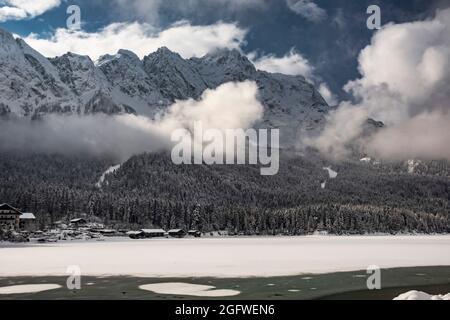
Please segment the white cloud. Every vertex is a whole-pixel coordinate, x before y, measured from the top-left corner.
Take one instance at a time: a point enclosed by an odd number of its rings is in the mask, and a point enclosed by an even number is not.
[[[425,109],[432,109],[443,104],[448,103],[450,74],[450,8],[437,14],[436,19],[395,25],[388,25],[375,34],[370,45],[361,52],[359,59],[359,69],[363,77],[346,85],[346,90],[353,93],[355,97],[371,102],[373,94],[380,94],[384,92],[390,96],[396,110],[394,114],[376,105],[370,108],[372,113],[378,116],[380,120],[392,123],[397,123]]]
[[[362,132],[362,125],[367,119],[367,113],[365,109],[353,106],[347,102],[340,103],[339,110],[331,112],[328,116],[326,127],[319,137],[305,137],[302,142],[306,145],[312,146],[319,150],[322,154],[339,159],[347,157],[349,152],[347,143],[359,137]]]
[[[450,113],[433,112],[431,113],[424,113],[414,117],[397,126],[390,127],[381,131],[372,138],[370,140],[368,144],[368,151],[375,156],[386,159],[402,160],[409,159],[439,160],[444,159],[450,159],[450,149],[449,145],[450,141]]]
[[[290,75],[301,75],[308,79],[312,78],[314,69],[310,62],[300,54],[293,49],[288,53],[282,57],[278,57],[274,55],[268,55],[257,58],[255,58],[255,54],[250,55],[250,57],[253,61],[257,69],[273,73],[280,73]]]
[[[373,118],[384,122],[389,128],[383,130],[371,141],[366,141],[366,147],[385,157],[391,155],[398,160],[399,153],[388,152],[396,149],[393,145],[397,144],[397,150],[403,150],[405,158],[413,155],[424,158],[439,157],[449,154],[450,144],[442,144],[437,133],[448,138],[450,126],[447,115],[450,109],[450,8],[438,12],[433,19],[400,24],[389,24],[375,34],[370,45],[361,52],[359,59],[359,69],[362,77],[347,84],[344,88],[355,97],[357,103],[343,102],[336,112],[330,115],[325,131],[313,144],[322,151],[334,153],[335,156],[343,156],[349,143],[358,139],[363,131],[363,127],[367,118]],[[435,131],[424,130],[421,121]],[[403,139],[409,134],[414,139]],[[382,149],[383,142],[386,147],[385,153]],[[430,146],[441,146],[435,149]]]
[[[315,74],[315,70],[312,64],[304,57],[293,49],[291,49],[287,54],[281,57],[278,57],[274,55],[268,55],[257,58],[256,53],[250,53],[249,58],[254,64],[257,69],[273,73],[280,73],[290,75],[301,75],[308,81],[318,86],[318,90],[329,105],[335,105],[338,103],[337,98],[331,91],[329,87],[326,83],[321,81],[320,77]]]
[[[141,58],[146,55],[155,51],[160,47],[165,46],[187,58],[195,56],[201,56],[213,50],[220,48],[239,48],[243,42],[246,34],[246,30],[239,28],[236,24],[219,22],[211,25],[203,26],[194,26],[186,22],[180,22],[164,30],[157,29],[148,24],[136,23],[114,23],[96,32],[72,31],[65,29],[57,29],[53,36],[48,39],[40,38],[36,35],[32,34],[25,38],[26,42],[36,50],[49,57],[58,56],[70,51],[77,54],[88,55],[94,60],[102,55],[115,53],[120,49],[127,49],[133,51]]]
[[[325,19],[327,15],[326,11],[317,5],[317,4],[310,0],[286,0],[289,9],[305,18],[306,19],[313,22],[319,22]]]
[[[239,83],[226,83],[213,90],[206,90],[198,101],[191,99],[184,101],[179,101],[169,107],[167,111],[155,120],[144,116],[130,115],[120,115],[114,116],[102,115],[72,116],[56,115],[48,115],[40,121],[32,121],[22,118],[4,121],[0,120],[0,151],[40,152],[70,154],[88,154],[96,156],[110,155],[122,161],[135,154],[163,150],[169,150],[172,144],[171,137],[174,130],[181,129],[192,129],[194,122],[200,121],[205,129],[216,129],[221,130],[241,128],[245,129],[250,127],[263,116],[263,108],[257,98],[257,85],[253,82],[248,81]]]
[[[27,13],[23,10],[19,8],[11,7],[0,7],[0,22],[3,22],[9,20],[19,20],[27,18]]]
[[[61,4],[61,0],[4,0],[0,5],[3,4],[0,8],[0,22],[4,22],[10,20],[20,20],[28,18],[33,18],[42,14],[49,10],[59,6]]]
[[[329,105],[330,105],[334,106],[338,104],[338,99],[336,95],[331,91],[329,87],[326,83],[322,82],[319,86],[318,90],[319,92]]]
[[[177,102],[171,106],[166,114],[162,119],[161,123],[172,128],[191,128],[195,121],[200,121],[205,129],[217,129],[221,130],[242,128],[245,129],[251,127],[254,123],[262,118],[264,109],[257,98],[258,90],[256,83],[249,81],[237,83],[230,82],[224,84],[215,89],[206,89],[199,101],[192,99]]]

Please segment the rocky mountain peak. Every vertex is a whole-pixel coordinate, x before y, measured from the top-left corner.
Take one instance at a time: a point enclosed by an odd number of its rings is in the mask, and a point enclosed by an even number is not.
[[[165,46],[158,48],[156,52],[155,52],[152,54],[163,56],[176,56],[181,58],[181,56],[177,53],[171,50]]]
[[[72,70],[79,69],[84,69],[86,70],[91,69],[95,69],[95,67],[94,63],[90,58],[89,56],[76,54],[71,52],[69,52],[59,57],[49,59],[53,64],[57,65],[62,62],[66,63],[68,68],[69,66]]]
[[[0,63],[2,59],[3,60],[10,59],[14,59],[19,50],[19,46],[17,41],[14,39],[13,35],[5,30],[0,28]]]
[[[196,61],[201,61],[202,63],[222,65],[230,65],[230,64],[241,67],[246,68],[255,69],[253,65],[248,58],[244,55],[237,49],[232,49],[222,48],[224,49],[219,49],[213,52],[206,55],[202,58],[201,58]]]
[[[208,87],[196,68],[189,61],[184,59],[178,54],[171,51],[167,47],[162,47],[155,52],[145,57],[143,61],[145,71],[160,90],[164,97],[170,101],[174,101],[178,99],[185,99],[191,97],[198,98]]]
[[[120,49],[117,54],[121,56],[122,56],[135,60],[140,60],[138,56],[133,52],[129,50],[124,49]]]
[[[144,57],[143,62],[146,67],[149,68],[153,67],[155,65],[159,65],[162,67],[172,67],[180,65],[186,65],[188,64],[186,60],[182,58],[179,54],[172,51],[166,47],[161,47],[156,51]]]
[[[236,49],[219,49],[212,53],[210,53],[201,58],[195,58],[189,59],[203,77],[208,79],[208,85],[214,87],[219,85],[224,82],[235,81],[243,81],[249,79],[254,79],[257,71],[253,64],[249,60],[246,56]]]
[[[139,58],[134,52],[125,49],[121,49],[114,55],[109,55],[109,54],[101,56],[96,62],[95,64],[99,67],[100,67],[104,64],[111,63],[112,61],[116,61],[116,63],[123,63],[121,62],[128,64],[130,63],[138,65],[142,65],[142,62]]]
[[[2,93],[0,97],[0,113],[2,117],[12,113],[19,116],[34,117],[56,112],[85,114],[100,113],[112,114],[123,113],[138,113],[152,117],[177,100],[198,99],[206,89],[213,89],[227,82],[254,81],[259,89],[258,98],[264,107],[264,118],[256,126],[262,128],[281,128],[281,145],[291,145],[297,141],[299,132],[319,130],[324,125],[326,114],[330,109],[317,90],[302,77],[258,71],[245,55],[235,49],[219,49],[200,58],[187,59],[165,47],[159,49],[140,60],[136,54],[128,50],[120,50],[114,55],[103,55],[95,64],[89,57],[72,53],[67,53],[59,57],[48,59],[30,47],[21,39],[15,40],[11,33],[0,30],[0,89]]]
[[[105,76],[95,65],[89,56],[81,55],[69,52],[61,56],[50,59],[51,63],[57,68],[59,77],[66,85],[70,87],[73,92],[85,102],[91,98],[99,90],[109,91],[107,84],[107,80]]]
[[[10,42],[14,42],[15,40],[12,34],[13,33],[11,33],[4,29],[0,28],[0,43],[5,44],[3,43]]]

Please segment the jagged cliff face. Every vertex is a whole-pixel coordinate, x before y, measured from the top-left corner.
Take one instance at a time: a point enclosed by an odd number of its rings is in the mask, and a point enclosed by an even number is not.
[[[21,40],[15,40],[12,35],[4,31],[0,30],[0,104],[2,105],[0,113],[5,114],[14,114],[20,116],[34,116],[43,110],[50,112],[59,112],[65,109],[71,110],[74,106],[71,101],[73,97],[68,87],[59,79],[57,69],[44,57],[32,49]]]
[[[257,82],[259,90],[259,98],[265,108],[264,119],[256,126],[267,128],[281,128],[282,141],[292,144],[302,130],[313,131],[321,129],[325,121],[325,115],[330,109],[317,90],[302,77],[268,73],[257,70],[251,62],[237,50],[223,49],[200,58],[185,59],[166,48],[161,48],[140,60],[132,51],[120,50],[116,55],[104,55],[95,63],[88,57],[70,53],[49,60],[31,48],[22,39],[14,39],[10,33],[0,30],[0,117],[14,116],[36,118],[48,113],[81,114],[104,113],[108,114],[135,113],[152,117],[177,100],[196,99],[208,88],[212,89],[226,82],[250,80]]]

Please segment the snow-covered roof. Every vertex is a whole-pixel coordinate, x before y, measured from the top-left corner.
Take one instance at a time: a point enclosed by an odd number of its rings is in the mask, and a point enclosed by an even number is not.
[[[178,233],[184,231],[181,229],[173,229],[168,231],[170,233]]]
[[[35,220],[36,218],[34,214],[32,213],[22,213],[22,214],[19,218],[19,219],[24,220]]]
[[[18,215],[22,214],[19,210],[6,203],[2,203],[4,204],[0,204],[0,212],[5,211],[9,212],[7,213],[10,214],[14,214]]]
[[[165,233],[166,231],[162,229],[141,229],[142,232],[147,233]]]
[[[103,233],[113,233],[117,232],[116,230],[112,229],[103,229],[98,232]]]
[[[144,231],[129,231],[125,234],[130,235],[137,235],[142,233]]]

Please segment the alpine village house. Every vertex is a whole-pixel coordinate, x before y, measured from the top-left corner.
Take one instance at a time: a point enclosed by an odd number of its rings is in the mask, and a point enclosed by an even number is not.
[[[0,229],[7,230],[13,230],[17,231],[22,230],[30,230],[34,228],[35,216],[31,213],[23,213],[17,209],[8,204],[4,203],[5,204],[0,204]]]

